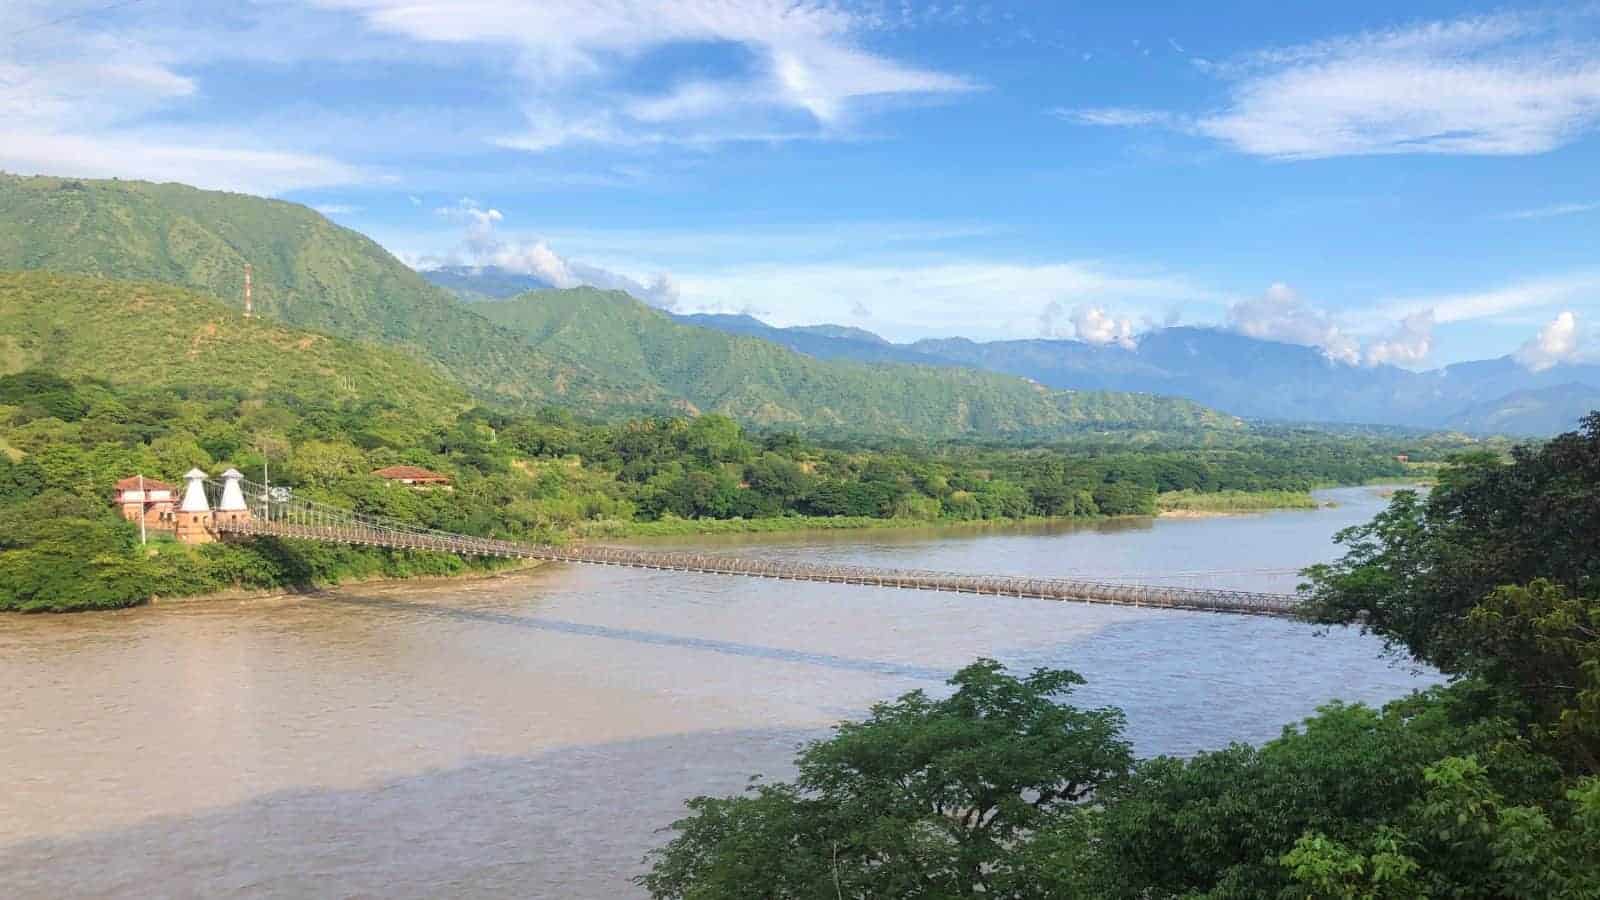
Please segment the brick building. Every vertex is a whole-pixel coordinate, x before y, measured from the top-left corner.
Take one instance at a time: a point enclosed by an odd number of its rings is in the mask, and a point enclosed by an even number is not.
[[[172,529],[175,524],[175,512],[177,500],[174,486],[154,479],[135,476],[119,480],[115,486],[114,503],[127,521],[138,522],[142,515],[147,528]]]

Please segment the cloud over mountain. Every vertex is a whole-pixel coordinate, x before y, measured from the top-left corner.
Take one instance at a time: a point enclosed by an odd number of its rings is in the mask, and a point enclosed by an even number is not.
[[[1426,361],[1432,349],[1433,342],[1434,314],[1432,310],[1424,310],[1405,317],[1391,334],[1368,344],[1363,351],[1363,359],[1369,365],[1391,364],[1404,366],[1420,364]]]
[[[654,306],[670,310],[678,305],[680,292],[677,284],[667,273],[659,273],[647,280],[642,280],[598,266],[565,258],[540,239],[506,239],[497,232],[497,226],[506,219],[501,210],[482,207],[472,198],[463,198],[455,205],[436,209],[438,215],[463,224],[464,234],[458,246],[445,254],[429,255],[413,260],[416,266],[423,269],[462,265],[482,267],[492,266],[512,273],[533,275],[558,288],[585,286],[624,291]]]
[[[1547,324],[1532,338],[1520,347],[1512,356],[1531,372],[1541,372],[1577,358],[1580,348],[1580,338],[1577,316],[1571,311],[1563,311]]]
[[[1260,296],[1239,301],[1228,307],[1227,314],[1228,327],[1246,336],[1319,348],[1330,360],[1355,365],[1361,360],[1359,343],[1341,329],[1327,312],[1312,305],[1288,285],[1280,282],[1273,284]]]

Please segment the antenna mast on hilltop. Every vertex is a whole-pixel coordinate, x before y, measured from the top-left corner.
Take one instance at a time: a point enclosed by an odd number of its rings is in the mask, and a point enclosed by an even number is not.
[[[246,318],[253,317],[252,282],[252,266],[247,262],[244,267],[244,314]]]

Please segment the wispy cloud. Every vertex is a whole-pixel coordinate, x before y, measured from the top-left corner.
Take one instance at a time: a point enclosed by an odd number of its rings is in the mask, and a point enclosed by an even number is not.
[[[189,45],[207,43],[190,34],[187,45],[148,40],[114,15],[61,20],[54,5],[23,0],[6,4],[6,21],[47,23],[2,47],[9,58],[0,62],[0,120],[6,123],[0,146],[0,169],[18,172],[176,180],[204,187],[272,194],[298,189],[374,181],[377,175],[326,155],[257,138],[245,139],[214,126],[159,124],[153,118],[191,101],[201,93],[198,82],[180,69]]]
[[[760,0],[621,0],[598,4],[581,0],[313,0],[323,7],[356,12],[373,28],[420,42],[503,48],[515,53],[526,128],[498,140],[502,146],[541,152],[568,144],[651,145],[783,140],[850,135],[854,121],[872,101],[899,97],[939,95],[971,90],[975,85],[964,77],[912,65],[862,48],[859,42],[876,20],[831,3]],[[664,91],[641,95],[628,87],[648,50],[681,45],[737,47],[742,53],[734,72],[712,80],[699,69],[670,74]]]
[[[1514,211],[1495,217],[1504,220],[1532,220],[1554,218],[1581,214],[1600,210],[1600,203],[1563,203],[1548,206]]]
[[[1089,125],[1173,127],[1225,143],[1246,154],[1279,159],[1306,159],[1356,155],[1407,154],[1527,155],[1546,152],[1569,143],[1600,125],[1600,44],[1571,39],[1562,25],[1593,14],[1592,10],[1565,14],[1508,14],[1429,23],[1260,52],[1202,69],[1228,82],[1229,101],[1213,112],[1161,115],[1150,111],[1096,116],[1096,110],[1079,110],[1073,121]]]
[[[1377,311],[1379,315],[1399,317],[1431,309],[1438,323],[1448,323],[1499,318],[1517,312],[1582,303],[1592,304],[1600,302],[1600,270],[1585,270],[1565,274],[1520,280],[1495,288],[1479,291],[1452,293],[1390,300],[1380,305]]]
[[[1135,127],[1172,124],[1173,120],[1172,114],[1159,110],[1131,107],[1102,107],[1081,109],[1059,108],[1052,110],[1052,114],[1077,124],[1108,127]]]

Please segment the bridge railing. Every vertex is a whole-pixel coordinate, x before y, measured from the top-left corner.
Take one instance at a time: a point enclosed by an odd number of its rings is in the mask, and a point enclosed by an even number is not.
[[[247,523],[218,518],[218,531],[483,556],[493,556],[781,579],[940,591],[1278,615],[1290,614],[1298,603],[1294,596],[1250,591],[1130,583],[1116,580],[994,575],[740,557],[692,552],[655,551],[606,545],[565,546],[533,544],[447,532],[379,515],[359,513],[245,480],[241,485],[252,515]],[[221,484],[209,487],[220,498]]]

